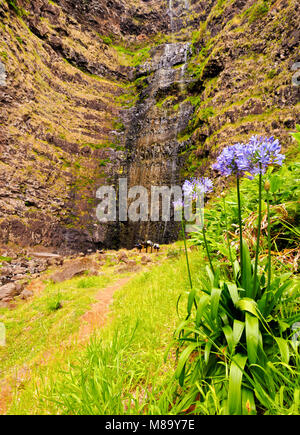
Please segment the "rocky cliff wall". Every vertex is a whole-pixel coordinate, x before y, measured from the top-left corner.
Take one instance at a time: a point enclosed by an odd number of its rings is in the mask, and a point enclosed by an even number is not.
[[[177,226],[161,223],[136,225],[118,224],[107,226],[98,224],[95,214],[97,188],[103,184],[116,184],[120,175],[129,177],[129,185],[157,185],[179,183],[186,175],[211,173],[209,167],[221,146],[244,140],[256,133],[274,134],[280,138],[285,148],[293,148],[289,133],[299,121],[299,87],[292,81],[299,58],[299,3],[293,0],[262,1],[244,0],[170,0],[166,1],[80,0],[0,0],[0,241],[5,244],[40,245],[79,250],[103,246],[117,247],[121,245],[131,247],[137,238],[151,237],[162,242],[173,240],[177,234]]]
[[[234,1],[218,1],[195,36],[193,48],[195,53],[189,65],[189,70],[194,78],[197,97],[195,116],[191,122],[186,135],[191,139],[193,150],[189,157],[188,171],[194,170],[202,172],[207,171],[211,161],[222,146],[246,140],[253,134],[274,135],[280,139],[284,148],[293,152],[294,145],[289,133],[300,120],[299,104],[300,100],[300,86],[296,79],[295,70],[299,73],[300,7],[299,2],[292,0],[275,0],[265,1],[238,0]]]
[[[162,44],[152,50],[150,60],[135,69],[141,89],[138,101],[132,109],[126,138],[127,172],[129,184],[146,186],[149,192],[151,185],[168,185],[180,184],[185,177],[201,175],[216,176],[210,168],[212,162],[223,147],[238,142],[247,141],[253,134],[274,135],[280,139],[286,152],[293,154],[295,148],[290,133],[300,121],[299,101],[300,87],[295,81],[295,71],[299,66],[299,4],[295,1],[249,1],[243,0],[231,1],[191,2],[178,0],[168,2],[168,12],[170,25],[168,37]],[[146,221],[121,227],[121,240],[131,244],[139,238],[149,237],[164,243],[177,238],[178,227],[175,223],[153,222]]]
[[[120,35],[120,3],[105,7],[106,20],[96,13],[102,13],[101,2],[95,2],[94,21],[84,6],[84,2],[52,2],[36,1],[13,2],[1,1],[0,6],[0,54],[4,71],[0,88],[0,119],[1,126],[0,151],[0,240],[5,243],[29,245],[64,246],[80,250],[112,240],[114,229],[101,228],[95,223],[95,191],[103,183],[114,178],[124,157],[119,138],[120,134],[118,122],[120,107],[118,101],[128,80],[128,67],[118,53],[105,39],[108,24]]]

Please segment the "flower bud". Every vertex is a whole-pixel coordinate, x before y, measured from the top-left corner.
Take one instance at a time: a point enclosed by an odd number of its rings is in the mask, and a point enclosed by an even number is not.
[[[265,183],[264,187],[265,191],[269,192],[271,187],[271,185],[269,181],[267,180]]]

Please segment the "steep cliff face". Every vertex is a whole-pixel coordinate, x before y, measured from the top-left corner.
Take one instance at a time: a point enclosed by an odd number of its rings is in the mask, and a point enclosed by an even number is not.
[[[122,50],[123,34],[134,42],[139,42],[134,19],[140,19],[157,14],[147,7],[130,9],[128,2],[93,2],[71,1],[49,2],[45,0],[31,1],[1,1],[0,6],[1,25],[0,29],[2,74],[0,91],[1,113],[1,123],[0,220],[0,238],[3,243],[40,244],[81,249],[114,240],[114,227],[105,228],[97,225],[95,214],[95,192],[100,185],[114,179],[124,159],[123,147],[121,141],[122,127],[118,121],[121,107],[119,100],[128,85],[128,75],[133,56],[129,50]],[[140,30],[151,32],[151,26],[144,25]]]
[[[116,184],[119,176],[128,176],[129,186],[173,185],[178,183],[188,174],[211,172],[208,168],[218,149],[227,144],[243,140],[255,133],[278,135],[286,148],[293,142],[288,133],[299,121],[299,88],[292,80],[299,57],[299,4],[293,0],[262,1],[244,0],[158,0],[87,0],[0,0],[0,242],[28,245],[42,245],[79,250],[101,246],[131,246],[140,237],[152,237],[164,243],[176,238],[177,229],[175,224],[156,223],[99,225],[95,215],[97,188],[103,184]]]
[[[188,168],[197,171],[200,165],[202,171],[207,170],[209,164],[220,148],[227,144],[243,141],[253,134],[262,134],[273,135],[279,138],[286,149],[294,145],[289,133],[299,121],[300,86],[295,82],[295,73],[299,60],[299,46],[300,32],[299,15],[300,9],[299,2],[285,0],[255,1],[237,0],[235,1],[218,1],[212,9],[206,21],[195,36],[194,49],[195,54],[189,65],[189,69],[194,78],[197,91],[196,111],[187,134],[191,140],[195,149],[190,155]]]
[[[167,6],[170,23],[169,34],[165,43],[151,50],[151,59],[136,69],[136,76],[140,80],[142,89],[137,103],[132,110],[126,144],[127,158],[127,174],[130,185],[143,185],[150,189],[151,185],[172,185],[180,183],[185,176],[204,175],[215,176],[210,168],[212,162],[223,146],[245,141],[254,134],[274,135],[280,139],[285,149],[294,147],[289,133],[300,120],[299,104],[300,87],[295,85],[293,77],[299,56],[299,5],[294,1],[219,1],[206,2],[170,1]],[[176,239],[178,228],[175,223],[153,222],[148,221],[144,223],[128,224],[121,232],[121,239],[132,244],[138,238],[149,237],[164,242]],[[122,238],[123,231],[126,236]]]

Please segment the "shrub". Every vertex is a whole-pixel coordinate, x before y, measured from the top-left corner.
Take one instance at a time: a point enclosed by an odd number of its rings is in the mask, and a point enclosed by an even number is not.
[[[237,225],[239,229],[239,262],[229,243],[227,246],[230,262],[226,276],[213,264],[204,225],[202,229],[202,235],[210,265],[207,269],[207,277],[200,277],[200,284],[193,286],[187,257],[187,266],[191,284],[187,305],[187,317],[179,326],[175,333],[178,344],[178,363],[175,375],[181,387],[188,389],[182,400],[182,408],[193,406],[193,411],[205,408],[207,413],[244,414],[271,413],[298,413],[300,387],[299,376],[299,355],[294,333],[295,322],[300,321],[300,313],[295,312],[295,300],[299,292],[299,282],[291,280],[291,273],[277,275],[271,268],[271,230],[270,191],[277,192],[280,182],[277,178],[269,179],[269,167],[274,164],[282,165],[284,157],[280,152],[279,142],[273,138],[252,137],[248,144],[238,144],[224,149],[213,168],[226,176],[235,175],[237,183]],[[258,211],[254,257],[253,260],[243,234],[242,207],[240,183],[242,177],[249,173],[258,176]],[[267,195],[266,213],[267,231],[267,258],[264,265],[259,265],[260,240],[261,242],[263,184]],[[225,210],[226,237],[229,242],[227,214]]]
[[[61,307],[62,309],[62,297],[60,292],[58,291],[56,294],[52,295],[47,299],[46,303],[47,311],[53,312],[59,310]]]
[[[23,8],[19,7],[15,0],[7,0],[8,5],[17,15],[21,17],[22,16],[26,14],[25,10]]]
[[[248,13],[249,17],[249,23],[252,23],[256,21],[266,15],[269,11],[269,6],[267,0],[263,0],[263,2],[257,4],[256,2],[253,7],[250,8]]]

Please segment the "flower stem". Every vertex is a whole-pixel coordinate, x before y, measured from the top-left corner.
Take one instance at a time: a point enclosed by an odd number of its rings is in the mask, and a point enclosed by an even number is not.
[[[188,274],[191,289],[192,291],[193,287],[191,275],[189,263],[189,261],[187,247],[185,232],[185,227],[183,219],[181,221],[182,227],[182,231],[184,242],[186,258]]]
[[[203,225],[202,234],[203,232],[203,237],[206,250],[209,262],[211,270],[212,270],[213,274],[215,274],[211,259],[210,253],[209,252],[207,240],[206,235],[205,227]]]
[[[257,280],[258,264],[259,255],[260,241],[261,231],[262,211],[262,166],[260,163],[259,187],[259,201],[258,222],[258,226],[257,243],[255,259],[254,280],[253,288],[253,292],[254,298],[256,295]]]
[[[238,175],[237,177],[237,187],[238,207],[238,214],[239,222],[240,242],[240,262],[241,276],[243,276],[243,240],[242,225],[241,208],[241,204],[240,185],[240,180]]]
[[[270,202],[269,191],[267,191],[267,205],[268,225],[268,276],[267,291],[271,290],[270,289],[271,279],[271,228],[270,209]]]
[[[225,197],[223,197],[223,203],[225,218],[225,222],[226,236],[228,245],[229,257],[231,263],[232,269],[233,267],[233,261],[231,248],[229,236],[228,224],[228,220],[226,208],[226,204]]]
[[[211,258],[208,246],[208,244],[206,236],[206,232],[204,224],[203,214],[202,213],[202,209],[200,210],[200,214],[201,220],[200,218],[201,223],[203,238],[206,251],[210,266],[212,272],[215,274],[214,268],[213,267]]]

